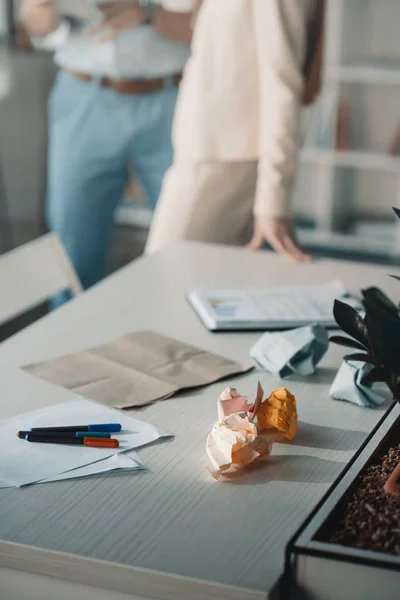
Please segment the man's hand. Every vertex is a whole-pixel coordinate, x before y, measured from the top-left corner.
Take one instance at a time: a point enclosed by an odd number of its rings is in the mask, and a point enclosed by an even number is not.
[[[286,255],[291,261],[298,262],[309,262],[313,259],[301,249],[296,240],[293,227],[291,220],[282,218],[272,218],[264,216],[255,216],[253,237],[247,248],[253,251],[260,249],[266,241],[279,253]]]
[[[60,23],[60,17],[53,5],[52,2],[45,0],[23,0],[21,8],[21,14],[23,22],[30,36],[37,37],[43,37],[51,33],[56,30]]]
[[[96,5],[103,15],[103,19],[101,23],[95,26],[88,28],[85,32],[86,35],[99,35],[97,42],[105,42],[113,39],[122,31],[136,27],[144,23],[145,17],[143,12],[137,3],[122,1],[107,2]]]

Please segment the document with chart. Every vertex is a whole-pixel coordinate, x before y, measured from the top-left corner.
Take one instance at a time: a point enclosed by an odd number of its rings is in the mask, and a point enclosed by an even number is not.
[[[316,322],[327,327],[334,327],[333,307],[335,299],[342,299],[347,295],[344,284],[337,280],[326,283],[307,286],[274,287],[262,289],[194,289],[189,292],[188,297],[189,302],[204,324],[211,331],[236,330],[259,330],[292,328],[302,326]]]

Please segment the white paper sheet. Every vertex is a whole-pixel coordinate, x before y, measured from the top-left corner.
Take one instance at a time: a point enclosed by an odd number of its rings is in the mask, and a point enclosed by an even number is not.
[[[104,475],[112,473],[132,471],[147,470],[146,466],[134,451],[129,451],[125,453],[120,453],[100,461],[57,475],[53,477],[36,482],[37,484],[48,483],[65,480],[74,479],[100,474]],[[0,480],[0,489],[13,487]]]
[[[80,398],[71,401],[8,419],[0,422],[0,481],[9,486],[20,486],[55,477],[75,469],[87,466],[122,452],[136,448],[152,442],[162,437],[171,437],[169,432],[129,416],[117,410]],[[18,430],[28,430],[32,427],[62,426],[95,423],[112,423],[119,422],[124,430],[114,436],[121,442],[119,448],[111,449],[76,446],[31,443],[16,437]]]
[[[129,452],[117,454],[101,461],[60,474],[54,477],[43,480],[37,483],[46,483],[68,479],[72,479],[84,477],[92,475],[131,471],[146,470],[146,466],[142,461],[134,450]]]

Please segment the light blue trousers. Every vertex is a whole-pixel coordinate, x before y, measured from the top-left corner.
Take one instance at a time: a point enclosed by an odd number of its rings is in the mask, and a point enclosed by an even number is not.
[[[48,186],[46,216],[49,228],[58,234],[85,288],[99,281],[105,275],[107,254],[113,225],[113,214],[122,197],[128,178],[128,163],[135,165],[137,175],[154,209],[159,194],[163,178],[172,161],[171,128],[177,93],[177,89],[171,86],[159,92],[139,95],[122,95],[111,89],[101,87],[100,81],[95,79],[91,82],[82,81],[64,72],[60,72],[50,96],[49,107],[49,131]]]

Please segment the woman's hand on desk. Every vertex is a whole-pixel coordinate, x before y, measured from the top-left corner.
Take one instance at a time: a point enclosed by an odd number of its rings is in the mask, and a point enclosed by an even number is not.
[[[24,24],[30,36],[35,37],[44,37],[56,30],[60,23],[60,18],[52,2],[44,0],[23,0],[21,7],[21,16]]]
[[[144,13],[140,6],[135,2],[116,1],[98,4],[97,7],[103,14],[103,19],[101,23],[89,28],[85,32],[86,35],[99,35],[97,42],[105,42],[113,39],[122,31],[142,25],[145,19]]]
[[[276,252],[286,255],[291,261],[300,262],[310,262],[312,259],[297,243],[292,222],[290,219],[280,218],[273,218],[265,216],[255,216],[253,237],[247,248],[253,251],[261,249],[266,240]]]

